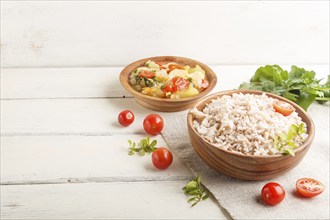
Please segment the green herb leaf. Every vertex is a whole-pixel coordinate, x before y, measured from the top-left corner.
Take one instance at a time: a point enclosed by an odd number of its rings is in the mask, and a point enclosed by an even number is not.
[[[295,156],[294,150],[292,148],[288,148],[284,150],[283,149],[283,154],[290,154],[291,156]]]
[[[300,106],[305,110],[307,110],[307,109],[314,101],[317,96],[317,95],[309,93],[302,91],[301,91],[297,100],[296,103]]]
[[[207,200],[205,199],[209,198],[209,195],[204,195],[202,198],[202,200]]]
[[[289,129],[286,140],[289,141],[293,139],[293,138],[297,136],[298,132],[298,126],[296,124],[292,124]]]
[[[197,188],[198,184],[195,180],[191,180],[191,181],[187,183],[187,185],[183,188],[187,190],[188,190]]]
[[[251,78],[250,82],[245,82],[240,85],[239,89],[248,89],[259,90],[276,94],[282,96],[291,100],[295,102],[306,110],[315,100],[322,104],[330,100],[330,75],[328,75],[328,80],[324,85],[320,84],[321,80],[315,79],[315,72],[306,70],[293,65],[291,68],[290,72],[288,72],[277,65],[267,65],[257,69],[255,73]]]
[[[139,155],[143,156],[147,153],[151,153],[157,149],[156,144],[157,146],[157,140],[153,140],[150,144],[150,139],[147,135],[145,139],[141,139],[139,143],[139,147],[136,147],[136,143],[131,141],[132,140],[128,140],[128,142],[130,146],[128,149],[129,149],[129,155],[134,155],[135,152],[141,154]]]
[[[293,141],[299,136],[302,134],[306,133],[305,127],[304,123],[302,123],[297,126],[296,124],[293,124],[290,126],[287,134],[283,133],[282,133],[278,136],[280,137],[272,136],[274,145],[275,145],[276,149],[284,154],[289,154],[293,156],[295,155],[294,152],[294,148],[295,150],[298,146],[295,145]]]
[[[184,193],[191,197],[186,201],[191,202],[195,202],[193,203],[192,203],[191,207],[195,206],[196,204],[202,200],[206,200],[209,196],[206,192],[205,188],[202,185],[200,176],[197,176],[197,178],[188,182],[182,189],[184,190]]]

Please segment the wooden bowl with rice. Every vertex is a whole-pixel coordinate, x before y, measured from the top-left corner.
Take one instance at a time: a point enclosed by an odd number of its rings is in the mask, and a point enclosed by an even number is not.
[[[185,110],[190,108],[199,100],[210,92],[215,86],[217,82],[217,77],[213,70],[205,64],[195,60],[188,58],[173,56],[159,56],[155,57],[151,57],[142,59],[134,62],[125,67],[121,72],[120,77],[120,81],[123,87],[132,95],[133,95],[136,101],[143,106],[150,109],[163,112],[173,112]],[[174,62],[179,64],[183,66],[187,65],[193,67],[199,65],[205,72],[205,78],[208,80],[209,84],[207,88],[196,95],[191,96],[177,99],[164,98],[160,97],[156,97],[144,94],[134,89],[130,81],[130,74],[139,67],[143,67],[148,61],[161,62]]]
[[[296,104],[282,97],[272,94],[260,91],[248,90],[231,90],[213,94],[203,98],[196,104],[188,114],[187,119],[189,136],[193,147],[196,152],[203,161],[212,168],[234,178],[249,180],[260,180],[271,179],[289,171],[299,164],[311,146],[314,136],[315,128],[312,120],[305,110]],[[244,106],[232,107],[225,108],[222,102],[227,102],[231,103],[230,97],[234,97],[239,100],[250,96],[246,94],[260,95],[260,99],[265,99],[268,103],[265,111],[270,111],[273,116],[267,119],[260,119],[261,116],[267,118],[268,116],[257,111],[249,116],[243,114],[257,108],[253,106],[244,108]],[[276,128],[275,124],[271,129],[265,125],[262,131],[263,120],[271,122],[275,117],[283,118],[283,123],[290,123],[295,120],[300,120],[303,122],[301,128],[302,133],[301,137],[290,128],[299,126],[290,125],[288,136],[278,137],[274,135],[278,130],[288,125],[282,124]],[[290,104],[295,110],[292,117],[279,115],[272,112],[270,104],[272,101],[277,100]],[[214,117],[223,117],[217,121],[211,123],[218,123],[211,126],[206,121],[213,117],[200,111],[207,107],[206,112],[211,112],[215,109],[220,109]],[[230,122],[227,118],[239,113],[242,108],[242,119]],[[293,137],[293,133],[296,135],[294,141],[298,140],[300,144],[294,148],[290,146],[289,138]],[[253,142],[250,134],[255,134],[259,132],[259,129],[263,136]],[[245,121],[245,117],[248,117],[249,126],[244,128]],[[217,101],[218,105],[209,103],[219,98],[222,100]],[[264,146],[259,146],[260,140],[264,140]],[[274,134],[267,135],[265,133],[273,131]],[[288,154],[289,149],[294,156]],[[206,132],[205,127],[210,126]],[[215,125],[215,130],[211,127]],[[240,103],[240,101],[236,101],[235,103]],[[249,145],[243,142],[251,143]],[[256,122],[252,122],[256,118]]]

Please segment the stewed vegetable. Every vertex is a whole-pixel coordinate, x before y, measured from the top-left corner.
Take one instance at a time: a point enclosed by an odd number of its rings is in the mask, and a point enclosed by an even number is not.
[[[205,72],[198,64],[193,68],[187,65],[183,65],[173,62],[155,62],[149,60],[145,65],[136,69],[131,73],[130,78],[130,82],[132,86],[135,90],[147,95],[157,97],[176,99],[197,95],[208,87],[209,83],[206,77]]]

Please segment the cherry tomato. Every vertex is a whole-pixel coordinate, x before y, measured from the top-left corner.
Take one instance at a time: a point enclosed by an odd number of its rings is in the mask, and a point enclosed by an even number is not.
[[[126,127],[133,123],[134,119],[134,113],[129,110],[125,110],[121,112],[120,113],[118,116],[118,122],[122,125]]]
[[[171,78],[173,79],[171,80],[174,86],[176,86],[176,90],[181,90],[188,87],[190,82],[187,80],[181,77],[173,77],[175,78]]]
[[[183,69],[181,70],[185,69],[181,66],[177,64],[169,64],[168,67],[167,73],[169,73],[173,70],[176,69]]]
[[[209,81],[205,79],[202,80],[201,88],[204,89],[208,88],[209,86]]]
[[[324,187],[323,184],[316,180],[311,178],[300,178],[302,179],[298,179],[296,183],[296,187],[297,191],[301,196],[309,198],[314,197],[320,194],[324,191]]]
[[[141,70],[139,74],[140,77],[145,78],[153,78],[155,75],[155,73],[151,71],[145,70]]]
[[[156,135],[160,133],[161,133],[162,129],[163,129],[164,123],[162,117],[156,114],[151,114],[145,117],[143,124],[144,129],[148,134],[152,135]]]
[[[161,148],[157,148],[152,154],[152,161],[155,167],[159,169],[163,170],[169,167],[171,164],[173,160],[173,157],[171,152],[167,149],[163,147],[159,147]]]
[[[261,192],[261,196],[264,202],[269,205],[273,206],[278,204],[284,199],[285,195],[285,191],[282,186],[275,182],[269,182],[262,188]]]
[[[276,100],[275,102],[274,100],[273,106],[274,110],[279,113],[283,115],[283,116],[287,116],[294,112],[295,110],[295,108],[291,105],[288,103],[282,101]]]

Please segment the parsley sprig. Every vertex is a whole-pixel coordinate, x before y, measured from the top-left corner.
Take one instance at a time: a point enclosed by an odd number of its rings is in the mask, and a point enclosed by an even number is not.
[[[209,196],[206,191],[204,187],[201,184],[201,179],[199,175],[198,175],[196,179],[188,182],[185,187],[181,188],[183,189],[185,194],[189,196],[188,202],[192,202],[191,208],[192,207],[196,205],[196,204],[202,200],[206,200]]]
[[[279,136],[279,138],[275,137],[273,137],[274,143],[278,151],[282,152],[284,154],[289,154],[293,156],[295,156],[294,150],[299,146],[297,146],[295,145],[293,140],[298,136],[305,133],[306,131],[304,127],[304,123],[302,123],[299,125],[293,124],[291,125],[287,134],[283,133],[282,132]]]
[[[140,153],[140,155],[144,155],[147,153],[151,153],[157,149],[156,144],[157,146],[157,140],[152,140],[150,143],[150,137],[148,136],[147,135],[145,139],[141,139],[138,145],[134,142],[130,140],[128,140],[128,142],[130,146],[128,149],[129,150],[128,155],[134,155],[134,153]]]

